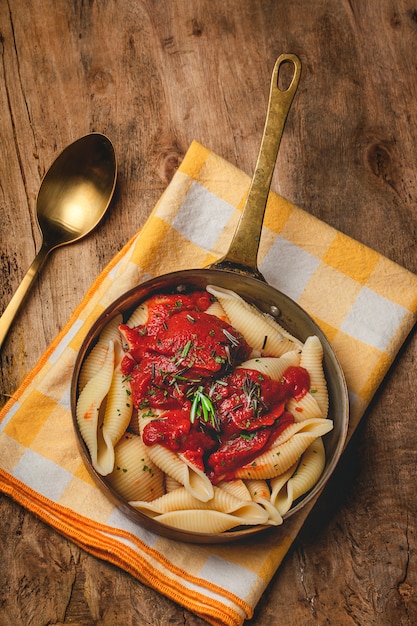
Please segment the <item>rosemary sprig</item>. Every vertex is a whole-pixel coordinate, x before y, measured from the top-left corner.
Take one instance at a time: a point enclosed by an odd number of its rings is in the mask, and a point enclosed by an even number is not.
[[[208,395],[204,393],[203,386],[199,386],[195,392],[193,398],[190,414],[190,419],[191,423],[195,422],[196,418],[203,418],[204,422],[208,422],[211,421],[211,424],[216,430],[217,426],[217,422],[215,410],[213,403]]]
[[[185,345],[183,349],[181,354],[181,358],[184,359],[187,357],[193,342],[190,339]]]
[[[181,365],[184,360],[188,357],[190,351],[193,346],[193,341],[190,339],[183,347],[180,353],[178,353],[172,357],[171,361],[177,366]]]
[[[239,344],[239,340],[226,329],[222,329],[222,331],[228,340],[229,340],[233,347],[237,347]]]
[[[266,406],[262,400],[261,395],[261,388],[259,384],[251,379],[246,375],[242,387],[242,389],[246,399],[248,408],[252,407],[253,411],[255,415],[259,415],[262,409],[262,406]]]

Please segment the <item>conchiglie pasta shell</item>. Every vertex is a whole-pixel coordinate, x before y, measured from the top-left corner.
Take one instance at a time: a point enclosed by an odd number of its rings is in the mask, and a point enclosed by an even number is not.
[[[138,409],[137,414],[138,426],[140,434],[142,435],[144,429],[147,424],[153,421],[158,418],[166,412],[162,410],[155,408],[145,408],[143,409]]]
[[[118,443],[115,447],[115,460],[113,472],[107,478],[108,481],[119,494],[126,500],[139,500],[148,501],[162,496],[164,492],[164,474],[149,458],[146,447],[139,436],[127,433]]]
[[[279,445],[274,445],[267,451],[256,458],[254,462],[243,466],[235,472],[236,478],[251,479],[270,479],[283,473],[297,461],[309,446],[316,438],[325,434],[330,431],[333,425],[331,421],[327,419],[319,420],[307,420],[298,424],[301,428],[288,439]]]
[[[88,355],[83,364],[80,373],[78,384],[80,393],[90,379],[91,380],[100,369],[103,364],[107,354],[109,341],[111,340],[115,343],[120,341],[120,334],[118,328],[122,320],[122,315],[118,315],[108,323],[101,332],[96,344]]]
[[[138,326],[145,325],[147,322],[149,313],[147,304],[144,302],[139,305],[133,312],[127,321],[127,327],[134,328]]]
[[[133,425],[133,429],[138,431],[138,433],[142,436],[145,427],[147,423],[151,422],[160,417],[164,413],[161,409],[151,408],[146,408],[142,409],[137,409],[136,414],[136,424]]]
[[[100,410],[110,388],[112,380],[114,368],[114,350],[113,341],[110,340],[106,356],[103,364],[100,370],[88,382],[85,386],[78,399],[76,409],[76,416],[81,435],[89,451],[93,467],[100,473],[100,468],[98,464],[98,455],[99,439],[102,435],[99,427],[100,415]]]
[[[279,357],[261,357],[253,358],[241,363],[236,369],[240,368],[251,369],[268,376],[272,379],[278,381],[281,379],[284,372],[289,366],[298,366],[300,362],[300,350],[292,350]]]
[[[312,443],[303,455],[298,466],[296,473],[292,476],[291,481],[294,491],[294,499],[296,499],[302,495],[316,484],[320,477],[325,467],[325,450],[322,438],[320,436]]]
[[[325,464],[325,452],[323,442],[320,436],[309,446],[303,455],[294,473],[283,483],[280,477],[271,480],[271,502],[282,517],[287,512],[298,498],[308,492],[318,481],[323,471]]]
[[[262,524],[267,522],[268,517],[263,508],[253,501],[242,501],[222,490],[215,487],[213,498],[205,502],[200,501],[189,493],[184,487],[180,488],[172,492],[166,494],[156,500],[147,503],[139,502],[131,502],[130,504],[135,508],[144,512],[149,511],[152,515],[166,513],[174,511],[195,509],[206,510],[215,510],[219,512],[232,514],[240,518],[242,524]]]
[[[323,413],[321,408],[318,403],[315,396],[314,396],[308,391],[299,401],[294,398],[290,399],[285,408],[292,414],[296,422],[304,421],[304,420],[312,418],[323,418],[327,417]]]
[[[287,352],[296,348],[301,348],[302,343],[283,328],[271,317],[263,313],[258,309],[244,300],[235,292],[215,286],[210,285],[205,289],[217,298],[225,311],[232,326],[242,333],[246,340],[256,353],[278,357]]]
[[[205,473],[182,456],[158,444],[156,444],[148,447],[148,454],[155,464],[164,472],[185,487],[194,496],[201,501],[205,502],[213,497],[213,485]],[[156,409],[152,409],[151,413],[145,410],[139,413],[139,428],[141,434],[148,423],[155,421],[157,413],[162,413]]]
[[[229,321],[225,312],[223,308],[219,302],[215,301],[206,309],[205,313],[215,316],[224,321],[229,322]]]
[[[119,366],[117,366],[114,371],[110,388],[108,394],[104,414],[102,429],[102,438],[99,442],[97,464],[102,475],[106,475],[113,471],[114,463],[114,447],[126,430],[131,418],[133,405],[131,399],[130,383],[126,379]]]
[[[328,416],[329,400],[327,384],[323,369],[323,348],[320,339],[316,336],[309,336],[303,347],[301,355],[300,364],[303,367],[309,372],[311,384],[310,389],[321,409],[323,418]]]
[[[251,501],[251,495],[244,481],[240,479],[236,479],[238,480],[222,481],[217,484],[217,488],[221,489],[243,501]]]
[[[268,485],[265,480],[247,480],[246,485],[253,501],[257,502],[261,499],[270,499],[270,490]]]
[[[148,453],[153,462],[164,472],[169,475],[182,485],[195,497],[203,502],[207,501],[213,497],[213,487],[209,479],[204,472],[188,463],[178,455],[170,450],[158,444],[156,444],[148,447]]]
[[[201,510],[175,511],[156,516],[155,519],[164,524],[182,530],[189,532],[195,532],[215,534],[224,532],[231,529],[242,525],[242,519],[237,516],[212,510]]]
[[[270,499],[273,505],[277,494],[286,484],[296,470],[298,465],[298,459],[297,462],[293,464],[290,468],[278,476],[274,477],[275,478],[270,479],[271,493]]]
[[[167,474],[165,474],[165,489],[166,493],[168,493],[182,487],[181,483],[180,483],[173,478]]]
[[[282,517],[270,501],[270,489],[267,482],[264,480],[247,480],[245,481],[253,501],[263,506],[268,515],[268,523],[272,525],[279,525],[283,523]]]
[[[322,418],[312,418],[300,422],[296,422],[287,426],[281,434],[275,440],[272,445],[272,449],[291,439],[296,433],[302,432],[312,434],[318,433],[317,437],[330,431],[333,426],[333,422],[330,420]],[[324,433],[320,431],[324,429]]]

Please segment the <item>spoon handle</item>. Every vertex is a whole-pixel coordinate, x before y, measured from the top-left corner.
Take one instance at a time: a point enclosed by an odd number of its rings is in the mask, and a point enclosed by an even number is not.
[[[0,318],[0,350],[12,323],[22,303],[32,284],[50,251],[50,248],[49,248],[43,244],[27,272],[6,308]]]

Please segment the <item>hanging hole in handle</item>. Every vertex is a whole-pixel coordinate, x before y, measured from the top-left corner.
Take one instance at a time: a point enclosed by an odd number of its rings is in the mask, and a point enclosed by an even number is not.
[[[283,58],[279,65],[278,69],[277,82],[277,86],[280,91],[285,92],[289,90],[295,77],[297,68],[293,59],[289,58]]]

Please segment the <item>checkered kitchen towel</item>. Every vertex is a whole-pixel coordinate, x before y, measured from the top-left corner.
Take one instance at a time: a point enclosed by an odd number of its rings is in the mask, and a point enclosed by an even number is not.
[[[46,522],[89,552],[117,565],[213,624],[239,625],[252,616],[259,599],[284,557],[307,515],[310,505],[272,531],[241,544],[205,546],[183,544],[157,536],[130,521],[113,506],[93,483],[78,452],[69,406],[70,381],[76,354],[89,327],[106,306],[125,291],[146,279],[175,270],[203,267],[224,255],[232,238],[250,181],[246,175],[194,141],[183,162],[140,233],[122,250],[97,279],[67,324],[5,407],[0,417],[0,488]],[[260,249],[259,266],[268,282],[294,299],[317,321],[329,338],[345,372],[350,393],[352,433],[403,342],[415,323],[417,307],[417,277],[379,254],[333,229],[275,194],[269,196]]]

